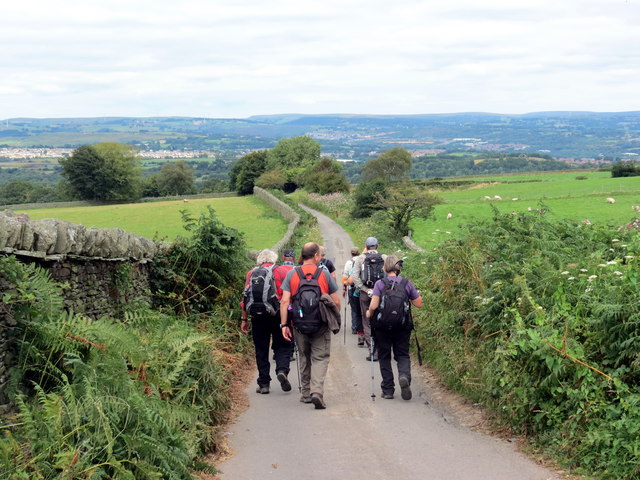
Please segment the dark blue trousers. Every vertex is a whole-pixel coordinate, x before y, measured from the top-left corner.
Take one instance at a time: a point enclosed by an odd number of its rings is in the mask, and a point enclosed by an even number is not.
[[[411,384],[411,363],[409,351],[411,329],[401,329],[399,330],[382,332],[378,330],[374,330],[374,338],[375,344],[378,354],[379,366],[382,379],[381,388],[383,393],[393,394],[395,390],[394,376],[391,361],[392,351],[395,361],[396,359],[399,377],[406,377]]]
[[[279,315],[262,319],[252,319],[252,336],[255,348],[256,363],[258,371],[258,376],[257,383],[261,386],[269,386],[271,379],[270,372],[269,347],[273,348],[276,366],[276,373],[282,371],[288,375],[290,368],[290,361],[293,348],[292,342],[286,341],[282,335],[281,328],[279,327],[280,319]]]

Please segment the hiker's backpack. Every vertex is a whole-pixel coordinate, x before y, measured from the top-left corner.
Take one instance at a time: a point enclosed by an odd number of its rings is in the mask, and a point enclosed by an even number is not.
[[[275,280],[273,275],[273,271],[276,266],[275,264],[268,266],[259,266],[252,269],[249,279],[249,284],[245,292],[245,309],[251,317],[257,318],[274,316],[278,314],[280,306],[276,292]]]
[[[406,288],[408,281],[405,277],[399,283],[387,277],[382,280],[384,284],[384,289],[381,295],[380,303],[375,317],[374,328],[378,331],[389,331],[398,330],[404,328],[411,328],[410,303]]]
[[[361,279],[364,286],[371,289],[377,281],[385,277],[383,269],[383,256],[379,253],[366,253],[361,274]]]
[[[293,326],[301,333],[307,335],[316,333],[321,328],[324,323],[321,316],[320,307],[320,301],[322,294],[319,282],[319,278],[323,270],[321,267],[317,267],[315,273],[311,274],[305,274],[301,267],[297,266],[295,271],[299,278],[299,284],[296,292],[292,299]]]

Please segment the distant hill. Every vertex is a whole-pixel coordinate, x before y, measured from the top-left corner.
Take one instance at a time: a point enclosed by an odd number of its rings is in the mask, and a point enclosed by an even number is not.
[[[376,153],[397,145],[419,154],[447,151],[530,152],[547,154],[556,158],[593,158],[597,160],[635,158],[640,154],[640,112],[541,112],[518,115],[468,112],[451,114],[399,115],[367,115],[345,114],[309,115],[299,114],[261,115],[240,119],[181,117],[146,117],[56,118],[42,119],[20,118],[8,119],[0,121],[0,146],[51,147],[76,147],[82,144],[113,141],[137,145],[147,149],[183,149],[206,150],[236,155],[263,148],[271,148],[281,138],[307,134],[320,142],[324,152],[340,159],[363,160]]]

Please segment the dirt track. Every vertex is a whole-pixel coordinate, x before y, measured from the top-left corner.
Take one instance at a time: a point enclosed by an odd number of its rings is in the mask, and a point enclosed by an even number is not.
[[[326,410],[314,410],[313,405],[300,404],[295,363],[289,377],[294,388],[288,393],[282,392],[274,379],[270,395],[255,394],[255,376],[246,388],[250,406],[229,429],[228,436],[234,455],[219,466],[221,480],[256,480],[266,478],[288,480],[339,479],[360,480],[392,479],[467,480],[535,480],[560,479],[557,474],[538,465],[517,451],[514,443],[470,430],[464,425],[475,422],[460,409],[448,408],[447,399],[450,395],[442,390],[433,378],[414,369],[413,400],[404,402],[397,394],[394,400],[380,399],[379,370],[376,362],[374,387],[376,398],[372,400],[371,364],[365,361],[366,351],[356,346],[356,337],[350,334],[350,327],[344,345],[342,332],[332,338],[331,360],[325,387]],[[326,216],[312,211],[318,217],[329,259],[333,259],[340,273],[353,244],[346,232]],[[348,326],[351,318],[347,309]]]

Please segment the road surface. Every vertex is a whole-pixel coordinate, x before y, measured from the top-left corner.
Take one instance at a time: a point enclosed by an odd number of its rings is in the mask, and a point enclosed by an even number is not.
[[[330,364],[325,384],[326,410],[315,410],[312,404],[300,403],[295,362],[289,376],[294,389],[287,393],[282,392],[273,372],[270,395],[255,394],[255,375],[247,388],[249,407],[228,430],[229,442],[234,455],[218,466],[221,480],[253,480],[266,479],[289,480],[385,480],[389,479],[416,480],[547,480],[560,478],[557,474],[538,465],[517,450],[513,443],[469,430],[457,424],[428,397],[433,388],[425,385],[420,375],[414,373],[412,386],[413,400],[402,401],[397,387],[395,399],[381,399],[379,369],[375,362],[375,399],[372,399],[371,363],[365,361],[366,349],[356,347],[356,336],[350,333],[350,315],[347,308],[347,333],[345,346],[342,331],[333,337]],[[347,233],[329,218],[315,211],[310,212],[318,217],[328,257],[332,259],[340,273],[353,245]]]

